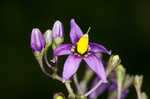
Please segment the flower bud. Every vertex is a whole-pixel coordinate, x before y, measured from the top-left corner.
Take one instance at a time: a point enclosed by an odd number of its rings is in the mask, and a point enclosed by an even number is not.
[[[148,97],[146,93],[144,92],[142,92],[142,99],[148,99]]]
[[[56,99],[65,99],[65,98],[64,94],[60,92],[61,93],[56,93],[53,98]]]
[[[122,90],[123,86],[122,87],[123,83],[123,82],[125,78],[125,67],[124,69],[123,65],[118,65],[116,69],[116,73],[117,83],[117,99],[121,99]]]
[[[107,75],[119,65],[121,60],[120,61],[119,55],[112,55],[109,60],[108,65],[106,71],[106,73]]]
[[[56,99],[63,99],[63,97],[61,96],[57,96]]]
[[[52,37],[54,41],[55,44],[58,45],[59,45],[63,42],[64,38],[64,32],[62,23],[58,20],[54,23],[52,30]]]
[[[117,83],[122,83],[125,77],[125,67],[124,69],[123,65],[118,65],[118,68],[117,66],[116,71]]]
[[[132,85],[134,80],[134,76],[127,74],[124,81],[123,88],[123,89],[127,89]]]
[[[114,55],[112,58],[112,63],[111,61],[112,65],[118,65],[119,62],[120,64],[120,60],[119,55]]]
[[[48,46],[49,48],[52,43],[52,33],[50,29],[48,29],[44,34],[45,42],[46,40],[46,49],[48,49]]]
[[[134,84],[135,86],[138,90],[141,89],[142,84],[143,80],[143,75],[138,76],[140,75],[136,75],[134,79]]]
[[[45,40],[42,34],[38,28],[34,28],[32,31],[31,36],[31,47],[33,51],[42,51],[43,48],[45,48]]]

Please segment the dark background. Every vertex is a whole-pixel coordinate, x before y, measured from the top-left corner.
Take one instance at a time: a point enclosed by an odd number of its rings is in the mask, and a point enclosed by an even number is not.
[[[150,53],[150,0],[102,0],[96,1],[92,0],[88,1],[81,0],[81,1],[70,0],[66,1],[62,0],[49,0],[45,1],[43,0],[17,1],[11,0],[13,1],[1,1],[0,6],[0,31],[1,52],[0,61],[1,65],[0,72],[0,95],[1,99],[5,99],[9,98],[14,99],[52,99],[52,95],[56,92],[59,92],[61,88],[65,87],[60,83],[51,79],[45,76],[41,71],[32,53],[30,46],[30,35],[33,28],[37,27],[43,32],[48,29],[51,29],[55,20],[59,19],[64,25],[65,29],[65,39],[69,40],[70,19],[74,18],[81,27],[84,32],[86,32],[89,26],[93,27],[89,34],[90,36],[90,41],[96,42],[102,44],[107,48],[112,50],[114,54],[119,54],[122,60],[122,64],[127,68],[127,72],[131,74],[144,74],[144,84],[142,90],[149,94],[150,90],[150,68],[150,59],[149,61]],[[132,95],[132,93],[128,99],[136,99],[136,94]],[[132,86],[133,92],[134,90]],[[66,91],[66,89],[63,90]]]

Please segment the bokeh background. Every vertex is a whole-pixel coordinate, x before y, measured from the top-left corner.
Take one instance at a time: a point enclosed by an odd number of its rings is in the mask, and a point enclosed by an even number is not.
[[[52,95],[56,92],[62,91],[60,89],[66,90],[64,86],[60,82],[52,80],[44,75],[41,71],[39,66],[33,56],[32,51],[30,47],[30,35],[33,28],[37,27],[44,33],[47,29],[51,29],[55,20],[60,20],[64,25],[65,36],[66,42],[69,42],[70,20],[73,17],[81,27],[85,33],[90,25],[92,29],[89,34],[90,36],[90,41],[96,42],[101,44],[105,46],[106,48],[111,49],[114,54],[119,54],[122,60],[122,64],[127,68],[127,72],[131,74],[144,74],[144,84],[142,88],[147,93],[150,95],[150,45],[150,0],[99,0],[95,1],[89,0],[79,0],[81,1],[73,0],[12,0],[1,1],[0,6],[0,16],[1,50],[0,61],[1,65],[0,72],[0,95],[1,99],[52,99]],[[136,99],[136,94],[133,94],[134,90],[132,86],[133,91],[127,99]]]

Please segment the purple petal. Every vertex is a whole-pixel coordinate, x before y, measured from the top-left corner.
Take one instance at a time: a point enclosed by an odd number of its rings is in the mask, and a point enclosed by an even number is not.
[[[63,82],[64,82],[70,78],[77,70],[79,66],[82,59],[82,58],[73,54],[71,54],[71,56],[70,54],[65,62],[63,70]]]
[[[126,99],[124,98],[128,95],[129,91],[127,88],[125,91],[124,90],[121,96],[121,99]]]
[[[34,28],[32,31],[31,36],[31,47],[33,51],[41,51],[45,46],[45,40],[41,32],[38,28]]]
[[[73,44],[63,44],[57,47],[56,48],[54,51],[54,56],[58,56],[70,54],[71,53],[72,45]]]
[[[112,77],[110,86],[109,87],[109,91],[113,91],[117,89],[117,84],[116,77]]]
[[[96,72],[97,75],[101,78],[104,83],[107,83],[106,73],[105,72],[104,67],[101,60],[98,58],[93,54],[92,54],[88,56],[84,58],[84,59],[90,68],[95,72]]]
[[[108,86],[108,84],[106,83],[102,83],[102,85],[95,90],[95,91],[91,93],[89,97],[91,98],[89,99],[96,99],[96,97],[100,95],[105,91]],[[93,85],[92,83],[92,87],[93,87],[97,84],[100,79],[97,77],[94,79]]]
[[[90,49],[90,51],[95,52],[104,52],[110,55],[111,53],[111,51],[108,51],[104,46],[94,43],[89,43]]]
[[[77,25],[74,19],[72,19],[70,25],[71,23],[71,26],[70,37],[73,44],[75,44],[77,41],[78,43],[78,41],[83,35],[83,33],[79,26]]]

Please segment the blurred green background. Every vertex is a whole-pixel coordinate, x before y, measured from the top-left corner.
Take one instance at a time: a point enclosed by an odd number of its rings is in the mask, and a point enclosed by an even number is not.
[[[150,90],[150,67],[150,29],[150,0],[96,0],[98,1],[91,0],[87,1],[81,0],[80,1],[74,0],[34,0],[12,0],[8,1],[1,1],[0,6],[0,26],[1,40],[0,38],[1,46],[1,53],[0,84],[0,95],[1,99],[52,99],[52,95],[56,92],[60,92],[63,87],[65,92],[66,90],[60,82],[52,80],[44,75],[41,71],[39,66],[33,56],[32,51],[30,47],[30,35],[33,28],[37,27],[43,32],[50,28],[52,28],[53,24],[56,20],[60,20],[64,24],[65,38],[69,43],[70,19],[74,18],[81,27],[85,33],[90,25],[92,29],[89,34],[90,36],[90,41],[99,43],[103,45],[107,48],[112,50],[114,54],[119,54],[122,60],[122,64],[127,68],[127,72],[131,74],[144,74],[144,84],[142,89],[149,94]],[[133,91],[127,99],[136,99],[136,94],[133,95]],[[131,89],[134,91],[133,87]]]

